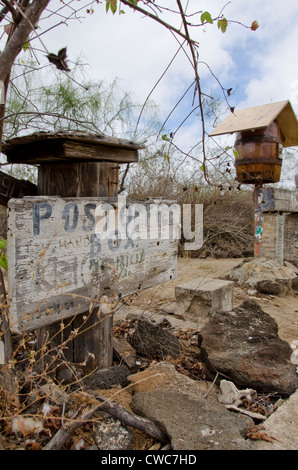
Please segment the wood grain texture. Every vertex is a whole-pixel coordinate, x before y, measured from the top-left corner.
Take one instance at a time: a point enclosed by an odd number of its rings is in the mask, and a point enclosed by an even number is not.
[[[40,196],[21,199],[12,199],[9,203],[8,232],[8,287],[10,302],[10,319],[12,331],[20,333],[26,330],[32,330],[90,310],[90,305],[97,307],[103,295],[118,299],[154,285],[162,283],[176,276],[177,248],[177,239],[163,239],[156,237],[150,240],[149,233],[140,232],[134,239],[130,237],[117,237],[114,231],[101,235],[99,239],[96,233],[98,208],[117,207],[115,200],[95,198],[71,198],[45,197]],[[106,206],[109,201],[114,203]]]
[[[132,142],[128,140],[115,138],[99,134],[95,135],[87,132],[39,132],[30,135],[14,138],[4,142],[2,151],[6,154],[9,163],[25,163],[36,164],[40,163],[66,161],[64,162],[77,161],[108,161],[122,163],[130,163],[138,161],[138,150],[144,148],[143,144]]]
[[[290,102],[287,100],[275,102],[243,109],[236,109],[234,113],[230,113],[208,136],[214,136],[258,129],[268,127],[274,120],[278,123],[283,135],[283,147],[298,146],[298,122]]]

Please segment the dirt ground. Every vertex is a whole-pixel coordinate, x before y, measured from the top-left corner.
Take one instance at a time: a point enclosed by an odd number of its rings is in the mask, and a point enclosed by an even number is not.
[[[240,258],[226,259],[202,259],[178,258],[178,262],[177,277],[170,281],[152,288],[140,292],[131,304],[132,306],[151,310],[162,308],[162,305],[175,300],[175,286],[202,277],[208,278],[223,279],[230,272],[232,268],[240,264],[244,260]],[[293,293],[283,296],[277,296],[257,294],[251,295],[247,293],[248,289],[234,285],[233,306],[235,307],[241,304],[245,299],[252,298],[257,301],[264,311],[271,315],[277,322],[279,329],[279,336],[284,340],[290,343],[298,338],[298,294]]]

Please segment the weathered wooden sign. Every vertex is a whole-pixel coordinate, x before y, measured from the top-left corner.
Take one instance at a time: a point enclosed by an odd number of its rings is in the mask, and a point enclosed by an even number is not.
[[[90,304],[96,306],[103,295],[120,298],[176,277],[177,249],[179,230],[179,214],[176,210],[177,206],[149,201],[145,203],[127,202],[125,198],[112,199],[86,198],[61,198],[40,196],[21,199],[11,199],[8,204],[9,209],[8,226],[8,283],[11,330],[18,333],[47,325],[89,310]]]
[[[19,180],[5,173],[0,171],[0,204],[6,206],[10,198],[14,198],[21,197],[27,195],[37,195],[37,188],[34,184],[29,181],[25,180]]]

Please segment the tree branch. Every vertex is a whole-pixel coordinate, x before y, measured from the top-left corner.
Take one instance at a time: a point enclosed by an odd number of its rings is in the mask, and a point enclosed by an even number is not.
[[[27,41],[30,34],[32,30],[32,26],[37,24],[41,14],[51,0],[34,0],[28,7],[26,10],[26,15],[28,19],[30,19],[31,25],[26,18],[22,18],[5,47],[0,56],[0,80],[4,82],[11,69],[15,59],[21,50],[23,45]]]
[[[10,13],[11,13],[13,21],[16,22],[17,20],[17,15],[16,11],[12,5],[9,0],[2,0],[2,2]]]
[[[95,398],[101,402],[90,409],[77,421],[69,427],[61,427],[53,437],[42,450],[59,450],[79,427],[89,421],[94,413],[98,411],[103,411],[108,413],[118,419],[124,424],[128,426],[134,427],[140,430],[162,442],[168,442],[167,436],[163,433],[160,430],[153,422],[146,418],[141,417],[134,414],[122,407],[116,402],[105,398],[97,394]]]
[[[121,0],[122,3],[141,13],[159,23],[163,26],[170,30],[174,32],[189,42],[193,43],[194,44],[198,44],[197,41],[192,40],[190,37],[184,34],[179,30],[173,26],[160,19],[158,16],[151,13],[135,4],[132,3],[128,0]]]
[[[188,27],[183,8],[180,0],[176,0],[180,13],[183,23],[187,42],[189,46],[191,53],[193,61],[193,66],[195,74],[196,84],[198,93],[200,112],[201,116],[202,128],[202,140],[203,162],[203,167],[204,175],[206,182],[208,182],[208,178],[206,164],[205,139],[205,129],[204,116],[202,102],[202,95],[200,83],[200,79],[198,74],[197,65],[197,61],[196,54],[194,48],[194,44],[189,35]]]
[[[0,23],[3,20],[9,11],[7,7],[5,5],[0,12]]]

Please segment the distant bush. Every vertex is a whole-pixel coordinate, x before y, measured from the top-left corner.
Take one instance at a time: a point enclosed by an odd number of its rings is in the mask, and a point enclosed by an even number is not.
[[[254,213],[252,191],[247,189],[239,189],[238,185],[231,186],[227,185],[209,186],[198,177],[198,183],[189,175],[185,178],[165,161],[157,161],[153,159],[145,162],[139,162],[137,170],[130,178],[127,187],[127,197],[134,199],[142,200],[153,197],[161,197],[175,201],[180,204],[191,204],[194,210],[195,204],[203,204],[204,234],[204,243],[202,248],[196,251],[183,252],[183,242],[179,251],[180,255],[192,257],[240,257],[253,256],[254,230]]]

